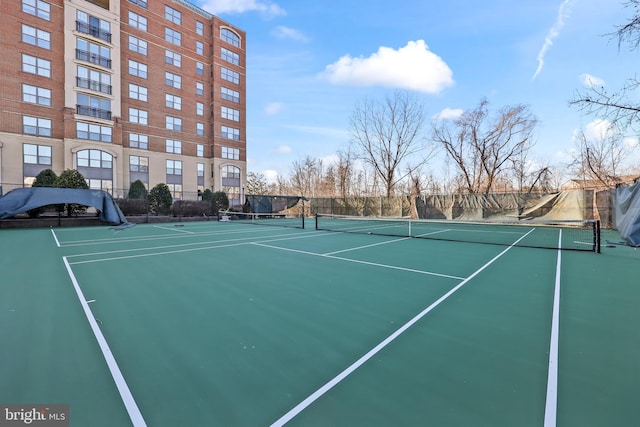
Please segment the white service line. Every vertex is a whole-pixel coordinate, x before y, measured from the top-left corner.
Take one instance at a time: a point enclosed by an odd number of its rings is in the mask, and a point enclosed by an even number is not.
[[[105,359],[114,381],[134,427],[146,427],[146,423],[121,372],[119,367],[104,336],[101,331],[97,322],[85,298],[76,278],[66,257],[63,258],[64,263],[75,290],[88,321]]]
[[[323,255],[333,255],[339,253],[347,252],[351,251],[358,250],[370,247],[392,243],[405,240],[410,239],[409,237],[405,237],[405,238],[396,239],[367,245],[358,247],[350,248],[342,250],[326,253]]]
[[[351,365],[313,393],[272,424],[271,427],[281,427],[292,419],[361,366],[394,340],[426,315],[481,272],[501,257],[535,229],[531,229],[529,232],[522,236],[511,245],[457,285],[401,327],[379,344]]]
[[[197,233],[189,231],[179,229],[175,227],[173,228],[166,227],[155,225],[152,227],[156,228],[171,231],[179,232],[189,234],[197,234]]]
[[[548,378],[545,410],[544,427],[555,427],[557,418],[557,399],[558,377],[559,332],[560,279],[561,271],[561,251],[562,229],[559,234],[557,262],[555,283],[551,333],[549,356]]]
[[[458,280],[462,280],[465,278],[420,270],[384,264],[376,263],[341,257],[325,254],[321,254],[305,251],[274,246],[256,242],[252,242],[251,244],[268,248],[292,252],[321,257],[338,260],[355,263],[378,267],[398,270],[426,275],[435,276]]]

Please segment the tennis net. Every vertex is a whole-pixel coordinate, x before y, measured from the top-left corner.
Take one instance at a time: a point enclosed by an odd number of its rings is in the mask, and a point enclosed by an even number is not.
[[[305,229],[304,215],[292,215],[284,213],[251,213],[227,211],[218,211],[218,221],[223,222],[246,223],[259,225],[274,226]]]
[[[600,223],[596,220],[569,220],[551,221],[547,220],[481,221],[418,220],[403,218],[364,217],[327,214],[316,214],[316,230],[419,238],[452,241],[539,248],[562,249],[600,252]]]

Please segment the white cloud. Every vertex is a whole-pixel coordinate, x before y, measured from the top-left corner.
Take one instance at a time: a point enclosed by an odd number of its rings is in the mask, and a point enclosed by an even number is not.
[[[289,146],[285,145],[281,145],[272,151],[273,154],[287,154],[292,152],[292,148]]]
[[[378,85],[387,87],[409,89],[429,93],[437,93],[454,84],[451,70],[441,58],[430,50],[424,40],[409,41],[407,45],[396,50],[388,47],[380,47],[377,52],[368,57],[359,57],[355,58],[348,55],[343,56],[336,62],[327,66],[323,74],[331,83],[364,86],[373,86]]]
[[[613,135],[615,131],[610,121],[602,119],[596,119],[586,125],[583,130],[585,137],[587,141],[593,141],[604,140]]]
[[[267,115],[275,115],[279,113],[284,108],[284,104],[280,102],[272,102],[267,105],[264,110]]]
[[[231,14],[236,14],[256,11],[261,13],[268,17],[283,16],[287,12],[278,5],[267,0],[207,0],[203,2],[201,7],[205,10],[213,14],[218,15],[226,13]]]
[[[636,137],[627,137],[623,138],[623,143],[628,147],[634,149],[640,147],[640,140]]]
[[[433,116],[432,117],[433,119],[442,120],[451,120],[459,118],[463,113],[464,115],[464,110],[460,109],[456,109],[448,108],[449,107],[445,108],[441,111]]]
[[[589,88],[600,87],[604,86],[605,85],[605,81],[604,80],[600,78],[587,73],[586,73],[579,75],[579,79],[582,85]]]
[[[286,39],[303,42],[307,42],[308,38],[300,31],[295,29],[284,26],[278,26],[270,33],[275,37],[279,39]]]
[[[553,25],[549,30],[545,38],[545,40],[537,56],[538,66],[531,80],[535,80],[541,71],[544,65],[544,58],[548,50],[553,44],[554,40],[559,36],[560,30],[564,27],[565,21],[569,16],[570,11],[570,7],[575,0],[563,0],[559,7],[557,18]]]
[[[277,171],[273,170],[263,170],[261,173],[263,174],[265,178],[269,183],[273,183],[277,181],[279,174]]]

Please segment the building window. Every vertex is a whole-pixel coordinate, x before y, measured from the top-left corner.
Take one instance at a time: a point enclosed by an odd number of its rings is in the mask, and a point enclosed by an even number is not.
[[[240,138],[240,130],[235,128],[225,126],[221,126],[221,135],[223,138],[235,140],[239,140]]]
[[[222,150],[222,158],[226,159],[235,160],[239,160],[240,158],[240,151],[238,148],[224,147],[223,145]]]
[[[196,95],[203,96],[204,94],[204,84],[201,82],[196,82]]]
[[[135,156],[131,155],[130,158],[130,172],[139,172],[148,173],[149,169],[149,161],[148,157]]]
[[[77,93],[77,114],[89,116],[111,121],[111,101],[107,99],[88,95],[81,93]]]
[[[110,22],[98,18],[88,14],[88,13],[78,10],[77,12],[76,29],[77,31],[94,36],[110,43],[111,41],[112,35],[110,31]]]
[[[146,150],[148,150],[148,143],[149,139],[148,135],[138,134],[132,133],[130,134],[129,135],[129,146],[132,148],[136,148]]]
[[[240,95],[239,92],[234,90],[223,87],[221,87],[221,95],[222,99],[223,99],[237,103],[239,103],[240,99]]]
[[[182,194],[183,188],[182,184],[178,184],[168,183],[166,185],[168,186],[169,190],[171,193],[174,200],[178,200],[182,198]]]
[[[111,68],[110,50],[108,47],[93,43],[78,37],[76,44],[76,59],[89,62],[107,68]]]
[[[111,77],[110,73],[105,73],[79,65],[77,69],[76,85],[81,88],[97,91],[108,94],[112,94]]]
[[[23,102],[31,103],[40,105],[45,106],[51,106],[51,90],[39,87],[23,84],[22,87],[22,98]]]
[[[137,76],[144,79],[147,79],[148,75],[148,68],[146,64],[140,63],[136,61],[130,60],[128,62],[128,70],[130,75]]]
[[[182,161],[176,160],[166,160],[166,171],[167,175],[182,175]]]
[[[23,160],[25,164],[50,165],[52,164],[52,149],[50,146],[46,146],[30,144],[23,144]]]
[[[134,108],[129,108],[129,118],[130,122],[135,123],[146,125],[148,125],[148,113],[147,111]]]
[[[201,75],[205,74],[204,73],[204,64],[200,62],[196,62],[196,74]]]
[[[128,41],[129,40],[128,44],[129,50],[139,53],[146,56],[148,51],[148,45],[146,41],[133,36],[129,35]]]
[[[204,114],[204,104],[200,102],[196,102],[196,115],[201,116],[205,115]]]
[[[165,72],[165,84],[171,87],[173,87],[179,89],[181,88],[181,76],[169,72]]]
[[[220,37],[222,40],[234,46],[239,47],[240,47],[240,38],[237,34],[230,30],[226,28],[222,28],[221,30]]]
[[[110,154],[100,150],[92,150],[84,150],[78,151],[77,156],[77,163],[78,167],[85,167],[107,169],[112,169],[113,158]]]
[[[181,12],[178,11],[170,7],[165,5],[165,18],[170,21],[176,24],[180,25],[181,23]]]
[[[204,157],[204,145],[202,144],[197,144],[196,149],[196,153],[197,157]]]
[[[130,83],[129,82],[128,89],[129,87],[128,93],[130,98],[139,100],[145,102],[149,101],[148,100],[148,88]]]
[[[148,23],[147,18],[139,15],[133,12],[129,11],[128,17],[129,17],[128,23],[133,27],[146,32],[147,30]]]
[[[143,8],[147,9],[147,5],[148,1],[146,0],[129,0],[129,2],[137,5]]]
[[[166,151],[167,153],[180,154],[182,153],[181,146],[182,148],[182,142],[177,140],[166,139]]]
[[[222,67],[221,71],[221,75],[222,79],[233,83],[238,84],[240,79],[240,77],[239,73],[233,71],[226,68]]]
[[[22,0],[22,11],[24,12],[38,17],[50,21],[50,4],[45,1],[39,0]]]
[[[177,131],[181,131],[182,129],[182,119],[180,118],[170,116],[166,116],[166,120],[165,121],[166,125],[166,129],[171,130]]]
[[[196,53],[200,55],[204,55],[204,45],[202,42],[198,41],[196,41]]]
[[[181,33],[169,28],[165,28],[165,39],[166,41],[174,44],[180,46],[181,44]]]
[[[76,135],[78,139],[83,139],[102,142],[111,143],[112,141],[112,128],[108,126],[104,126],[95,124],[91,124],[82,122],[76,122]]]
[[[231,120],[236,122],[240,121],[240,111],[238,110],[223,106],[221,106],[221,118]]]
[[[221,48],[221,57],[222,59],[235,65],[239,65],[239,54],[236,53],[231,51],[224,48]]]
[[[204,25],[202,22],[198,21],[196,21],[196,33],[199,35],[203,35],[204,33]]]
[[[52,136],[52,121],[49,119],[27,116],[23,116],[23,133],[30,135],[50,137]]]
[[[50,33],[39,29],[22,24],[22,41],[26,43],[40,47],[49,50],[51,46],[51,37]]]
[[[51,78],[51,62],[47,60],[39,58],[24,54],[22,54],[22,71],[27,73],[34,74],[44,77]]]
[[[103,190],[110,192],[113,190],[113,158],[111,154],[98,150],[80,150],[76,155],[78,170],[86,179],[90,189]]]
[[[181,110],[181,97],[169,94],[165,94],[165,106],[172,109]]]
[[[181,55],[177,53],[173,52],[169,50],[165,50],[165,63],[176,66],[176,67],[180,68],[181,66]]]
[[[205,127],[204,123],[196,123],[196,132],[198,136],[203,136],[205,135],[204,128]]]

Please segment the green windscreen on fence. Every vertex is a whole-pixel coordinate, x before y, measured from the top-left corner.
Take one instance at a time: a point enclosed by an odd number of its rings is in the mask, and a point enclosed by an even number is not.
[[[341,215],[316,214],[316,229],[349,233],[356,233],[453,241],[539,248],[564,249],[600,252],[600,229],[598,220],[576,220],[544,221],[538,220],[506,221],[453,221],[419,220],[399,218],[362,217]]]
[[[222,222],[245,223],[260,225],[285,227],[296,228],[305,228],[304,216],[296,214],[296,215],[281,213],[251,213],[227,211],[219,211],[218,216],[218,221]]]

